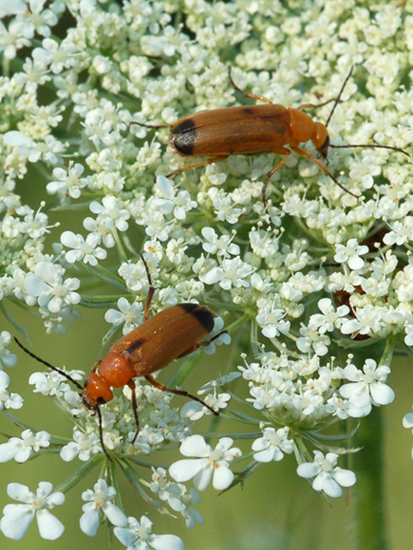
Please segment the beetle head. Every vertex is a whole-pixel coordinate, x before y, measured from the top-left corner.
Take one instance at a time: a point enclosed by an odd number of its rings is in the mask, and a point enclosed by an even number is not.
[[[330,140],[329,136],[328,131],[325,125],[317,121],[314,125],[314,131],[311,139],[318,152],[325,161],[327,159],[328,149],[330,145]]]
[[[114,395],[107,381],[97,374],[93,372],[86,378],[82,394],[83,403],[90,409],[96,409],[100,405],[104,404],[113,399]]]

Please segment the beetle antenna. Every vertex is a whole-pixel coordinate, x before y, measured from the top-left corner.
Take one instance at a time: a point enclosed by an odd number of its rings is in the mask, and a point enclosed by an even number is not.
[[[149,373],[148,375],[144,375],[146,380],[152,385],[159,390],[190,398],[198,402],[210,410],[215,416],[219,416],[219,412],[215,411],[212,407],[196,396],[184,390],[181,390],[169,388],[163,384],[160,383],[156,380]],[[215,339],[223,333],[221,333],[213,338]],[[221,332],[226,332],[225,330]]]
[[[362,198],[361,197],[361,195],[356,195],[358,194],[354,193],[348,189],[342,184],[341,184],[329,171],[327,175],[333,180],[333,182],[337,185],[348,194],[358,199]]]
[[[147,297],[143,316],[145,322],[148,318],[148,316],[151,303],[155,292],[155,288],[153,286],[152,280],[148,266],[146,261],[142,252],[140,255],[141,258],[145,268],[148,280],[149,285],[149,289]]]
[[[349,73],[344,81],[344,82],[336,99],[328,118],[325,124],[325,127],[327,127],[337,106],[340,101],[343,92],[353,72],[353,65],[350,69]]]
[[[97,413],[98,417],[99,428],[99,432],[102,449],[107,458],[112,462],[112,460],[109,454],[108,453],[106,448],[104,444],[103,435],[103,426],[102,415],[98,404],[95,409]]]
[[[152,125],[135,121],[131,121],[129,124],[129,130],[131,126],[135,124],[140,126],[153,129],[168,128],[171,126],[169,125]]]
[[[404,150],[403,149],[391,146],[382,145],[370,144],[356,144],[350,145],[352,144],[340,145],[334,145],[330,143],[328,147],[337,148],[379,148],[392,150],[398,152],[400,152],[410,157],[410,154]]]
[[[81,391],[83,391],[83,387],[75,380],[69,375],[62,370],[52,365],[48,362],[42,359],[30,351],[14,336],[14,339],[18,346],[27,354],[39,362],[43,364],[49,368],[57,372],[73,383]]]

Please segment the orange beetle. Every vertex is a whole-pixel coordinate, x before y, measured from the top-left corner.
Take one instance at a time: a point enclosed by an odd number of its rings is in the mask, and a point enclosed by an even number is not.
[[[148,319],[148,314],[154,291],[147,264],[142,256],[149,282],[149,291],[144,312],[144,322],[114,344],[107,355],[93,367],[91,374],[86,379],[83,387],[75,380],[63,371],[40,358],[28,350],[15,338],[16,343],[30,356],[66,377],[81,390],[82,400],[87,407],[98,413],[100,436],[103,451],[108,455],[103,442],[102,419],[99,406],[111,401],[114,396],[112,388],[120,388],[126,385],[132,389],[132,404],[137,430],[132,442],[133,445],[139,432],[139,426],[134,377],[142,376],[155,387],[161,390],[188,397],[199,402],[216,415],[220,414],[199,398],[183,390],[171,389],[156,381],[150,374],[163,368],[175,359],[186,356],[201,347],[208,345],[227,331],[222,331],[208,341],[200,341],[213,330],[216,314],[207,307],[193,303],[183,303],[166,308]]]
[[[268,98],[246,92],[234,84],[229,67],[229,78],[234,88],[248,98],[265,101],[269,105],[238,106],[197,112],[182,118],[171,125],[150,125],[134,121],[130,123],[150,128],[170,128],[170,142],[177,153],[183,156],[206,156],[211,158],[179,169],[167,175],[169,177],[205,165],[221,161],[232,155],[242,154],[246,155],[271,152],[283,156],[282,160],[266,175],[262,191],[262,200],[266,207],[266,190],[270,179],[287,161],[292,151],[313,162],[342,189],[351,195],[360,198],[345,188],[319,160],[300,147],[301,143],[311,141],[322,158],[327,161],[328,148],[368,147],[389,149],[409,155],[406,151],[396,147],[372,144],[358,145],[331,145],[327,127],[347,83],[351,76],[353,68],[349,72],[336,99],[331,99],[318,105],[306,104],[293,108],[272,103]],[[302,110],[320,107],[334,101],[334,105],[325,124],[315,121]]]

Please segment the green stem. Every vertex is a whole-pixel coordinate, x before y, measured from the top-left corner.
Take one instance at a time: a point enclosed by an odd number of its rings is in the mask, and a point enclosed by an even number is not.
[[[238,328],[238,327],[243,325],[243,324],[251,319],[252,315],[251,316],[248,312],[246,313],[245,313],[235,321],[225,328],[228,332],[231,332]]]
[[[386,345],[379,362],[378,361],[378,366],[386,365],[390,367],[393,357],[393,353],[395,348],[396,340],[394,337],[389,337],[386,341]]]
[[[116,274],[115,274],[98,264],[95,266],[91,266],[88,264],[84,264],[84,268],[93,276],[91,277],[96,277],[105,282],[116,287],[120,288],[123,292],[127,291],[124,281]]]
[[[132,486],[136,489],[138,493],[145,502],[153,506],[160,511],[160,509],[167,511],[162,508],[161,504],[147,494],[141,485],[142,483],[146,484],[142,477],[130,466],[126,460],[120,460],[119,464],[123,472]]]
[[[385,521],[383,475],[384,466],[383,447],[383,439],[384,429],[382,418],[381,408],[374,407],[372,411],[362,422],[355,438],[355,445],[363,448],[355,456],[355,470],[357,474],[357,484],[356,489],[357,499],[356,506],[357,528],[357,548],[361,550],[383,550],[387,548],[385,537],[386,526]]]
[[[123,244],[121,240],[118,232],[116,228],[112,230],[112,233],[116,243],[119,255],[121,261],[126,262],[128,261],[128,257],[124,248]]]
[[[97,465],[103,460],[103,454],[99,453],[92,458],[67,479],[55,488],[55,491],[60,491],[64,493],[68,491],[72,488],[78,483]]]
[[[354,455],[355,469],[358,478],[356,488],[357,548],[361,550],[386,550],[387,546],[386,535],[386,525],[384,485],[384,425],[382,415],[382,408],[374,407],[367,417],[363,418],[360,427],[355,436],[355,447],[361,447],[361,451]],[[377,357],[377,365],[390,365],[395,345],[395,339],[390,337],[386,342],[381,357]]]

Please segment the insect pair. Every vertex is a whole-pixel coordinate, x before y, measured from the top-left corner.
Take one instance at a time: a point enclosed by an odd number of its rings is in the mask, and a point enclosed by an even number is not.
[[[149,284],[149,290],[144,311],[144,322],[114,344],[107,355],[93,367],[92,372],[86,379],[83,387],[69,375],[31,352],[15,338],[16,343],[29,355],[41,363],[61,374],[74,384],[81,392],[83,403],[98,414],[100,439],[103,451],[110,458],[104,445],[103,439],[102,416],[99,406],[112,400],[114,396],[112,389],[127,386],[132,389],[132,406],[137,428],[131,444],[135,442],[139,432],[139,424],[134,377],[145,377],[148,382],[160,390],[191,398],[206,407],[215,415],[220,414],[199,398],[183,390],[168,388],[154,379],[152,373],[162,369],[175,359],[189,355],[201,347],[207,346],[227,331],[222,331],[208,340],[201,340],[213,331],[216,315],[208,307],[193,303],[182,303],[167,308],[150,317],[148,316],[153,296],[155,291],[146,261],[141,253],[141,258],[144,264]]]
[[[271,152],[283,156],[282,160],[267,173],[262,190],[262,200],[266,209],[266,191],[270,178],[286,163],[292,151],[314,163],[343,190],[357,198],[361,197],[345,188],[321,162],[308,152],[300,147],[301,143],[312,141],[319,154],[327,163],[328,148],[379,148],[391,150],[411,156],[401,148],[377,144],[335,145],[331,144],[327,127],[353,71],[352,67],[341,88],[337,98],[328,100],[319,104],[304,104],[296,108],[286,107],[273,103],[266,97],[247,92],[238,87],[233,80],[229,69],[229,78],[234,89],[248,98],[263,101],[268,105],[239,106],[212,110],[200,111],[182,118],[171,125],[152,125],[134,121],[130,123],[154,129],[170,127],[170,142],[176,152],[182,156],[211,157],[206,160],[181,168],[167,175],[168,177],[209,164],[219,162],[233,155],[243,154],[248,155]],[[326,123],[316,122],[302,110],[318,108],[333,102],[333,106]]]

